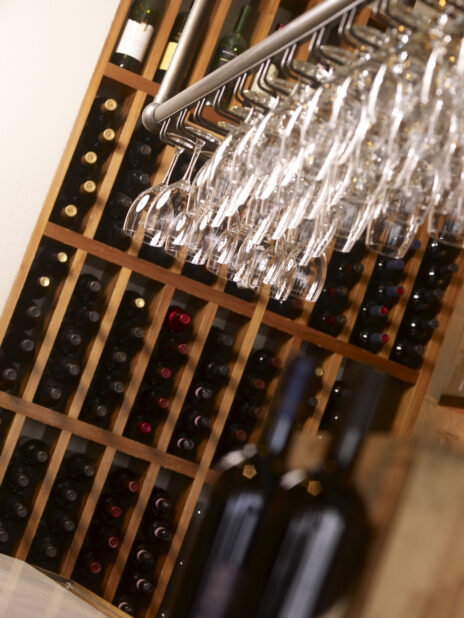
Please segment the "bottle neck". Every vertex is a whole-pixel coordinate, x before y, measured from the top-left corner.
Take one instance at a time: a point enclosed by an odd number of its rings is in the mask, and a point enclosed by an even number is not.
[[[234,29],[234,34],[238,34],[243,36],[247,26],[250,15],[251,15],[252,9],[251,5],[245,4],[242,8],[237,22]]]

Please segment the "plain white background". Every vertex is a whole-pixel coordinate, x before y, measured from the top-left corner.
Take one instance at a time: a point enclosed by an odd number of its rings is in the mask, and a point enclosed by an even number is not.
[[[63,151],[119,2],[114,0],[1,0],[0,5],[0,71],[1,85],[0,108],[0,262],[1,266],[0,287],[0,307],[1,311],[15,278],[25,250]]]

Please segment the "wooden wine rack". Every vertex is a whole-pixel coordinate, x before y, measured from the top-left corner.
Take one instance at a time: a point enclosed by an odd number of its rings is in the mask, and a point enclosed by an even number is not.
[[[444,295],[439,327],[428,344],[422,369],[417,371],[391,361],[388,357],[407,303],[408,294],[394,307],[389,324],[390,345],[377,355],[349,343],[349,338],[377,257],[369,251],[363,259],[364,274],[351,292],[346,326],[340,336],[335,338],[307,326],[312,306],[307,304],[299,318],[291,320],[266,309],[267,297],[265,291],[253,303],[224,292],[224,280],[209,286],[182,274],[182,263],[178,260],[168,269],[137,257],[140,245],[135,239],[128,251],[121,251],[94,239],[95,233],[147,95],[155,95],[159,86],[152,81],[182,1],[173,0],[167,4],[140,76],[109,63],[110,57],[126,18],[132,0],[121,1],[46,200],[0,321],[0,338],[4,336],[40,241],[44,238],[52,239],[75,249],[66,278],[57,289],[53,310],[47,318],[33,366],[23,385],[20,397],[0,392],[0,407],[12,413],[12,420],[4,437],[0,459],[0,483],[3,478],[26,420],[31,419],[54,429],[56,434],[45,476],[37,488],[27,525],[13,552],[17,558],[26,559],[71,436],[76,436],[100,446],[96,476],[80,511],[78,526],[60,567],[62,576],[70,577],[107,475],[116,453],[124,453],[144,463],[139,496],[124,518],[122,542],[114,562],[106,571],[103,586],[103,596],[109,600],[113,598],[151,492],[162,469],[185,478],[184,488],[178,500],[175,532],[169,551],[160,564],[154,596],[146,615],[155,616],[159,608],[202,488],[216,476],[211,464],[239,382],[260,327],[264,326],[279,334],[280,350],[275,350],[285,363],[306,342],[327,352],[323,361],[324,376],[316,410],[306,424],[305,431],[316,433],[340,365],[345,358],[376,368],[402,383],[406,387],[394,414],[393,433],[407,437],[414,426],[464,274],[464,259],[458,259],[459,267]],[[89,346],[81,377],[64,414],[33,404],[34,397],[81,269],[88,255],[97,258],[110,273],[106,294],[107,301],[98,333]],[[117,135],[117,147],[106,164],[95,204],[87,216],[81,234],[48,221],[89,111],[103,79],[123,86],[127,92],[122,111],[124,121]],[[151,318],[143,347],[133,361],[131,378],[111,429],[101,429],[77,418],[131,274],[139,274],[156,287],[149,309]],[[168,418],[156,437],[156,446],[148,446],[125,437],[123,431],[168,308],[175,294],[180,291],[195,303],[193,336],[188,362],[177,376]],[[229,384],[221,390],[216,399],[217,414],[212,431],[197,464],[170,454],[168,446],[207,337],[216,315],[221,308],[236,316],[238,324]],[[232,1],[214,2],[208,29],[191,72],[190,83],[203,77]],[[282,2],[262,0],[257,4],[257,18],[252,38],[254,44],[268,35]],[[410,293],[422,259],[426,235],[421,232],[422,246],[406,264],[404,286]],[[153,181],[159,180],[173,152],[167,148],[159,157]],[[289,3],[292,9],[302,12],[315,5],[317,1]],[[371,16],[369,10],[361,9],[358,20],[366,24]],[[279,381],[276,377],[268,387],[268,397],[272,395]]]

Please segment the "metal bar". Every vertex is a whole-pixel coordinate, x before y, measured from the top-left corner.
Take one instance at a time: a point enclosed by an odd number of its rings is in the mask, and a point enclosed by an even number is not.
[[[203,28],[205,12],[211,0],[195,0],[189,12],[188,17],[178,41],[176,48],[153,102],[157,104],[163,103],[167,99],[175,92],[192,58],[192,48],[199,37],[199,31]]]
[[[332,21],[349,10],[368,3],[367,0],[325,0],[323,3],[311,9],[282,28],[240,55],[165,102],[161,103],[154,102],[145,107],[143,114],[143,123],[147,130],[155,132],[158,124],[185,108],[189,107],[193,104],[239,76],[246,71],[254,70],[264,61],[283,51],[290,45],[298,42],[307,37],[314,31]]]

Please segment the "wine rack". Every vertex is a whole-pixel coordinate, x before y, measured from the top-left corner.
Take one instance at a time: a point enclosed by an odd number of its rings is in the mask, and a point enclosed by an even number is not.
[[[374,367],[388,376],[384,405],[388,419],[385,429],[403,437],[412,432],[464,275],[462,255],[454,260],[459,265],[441,299],[439,323],[425,349],[421,369],[414,369],[389,359],[428,242],[424,229],[418,235],[421,245],[404,266],[401,285],[405,292],[389,312],[386,332],[390,339],[377,354],[349,342],[378,256],[367,251],[359,258],[364,270],[348,292],[345,323],[337,338],[307,325],[314,306],[307,303],[292,319],[267,308],[268,298],[265,292],[254,298],[243,298],[228,288],[224,280],[211,278],[211,284],[192,277],[179,258],[163,265],[156,253],[152,259],[135,238],[124,251],[95,238],[129,145],[147,98],[154,96],[160,86],[152,81],[182,1],[166,2],[140,76],[109,62],[132,2],[121,1],[39,219],[0,321],[0,337],[5,337],[19,298],[28,291],[30,267],[35,268],[37,248],[47,245],[66,252],[67,263],[47,295],[42,314],[33,331],[35,353],[23,367],[20,383],[10,392],[0,391],[1,423],[0,484],[4,479],[18,443],[24,436],[44,438],[49,448],[49,459],[31,494],[29,516],[9,544],[8,553],[24,560],[32,560],[34,543],[53,500],[54,487],[71,452],[91,454],[96,472],[83,491],[75,515],[75,528],[52,567],[66,578],[79,573],[80,557],[111,470],[122,463],[138,473],[139,491],[126,506],[118,526],[119,546],[105,559],[94,590],[109,601],[114,600],[154,486],[171,489],[175,503],[172,541],[156,560],[153,597],[139,610],[139,615],[156,616],[204,484],[215,479],[214,457],[253,349],[269,347],[283,364],[296,353],[315,355],[324,373],[303,431],[316,434],[333,386],[348,361]],[[95,203],[80,214],[79,226],[66,227],[58,215],[64,204],[60,197],[65,178],[97,93],[115,93],[120,102],[115,147],[100,169]],[[192,315],[186,361],[173,373],[169,394],[169,407],[161,421],[154,424],[152,437],[144,443],[128,436],[126,429],[151,356],[164,331],[165,314],[172,305],[180,305]],[[124,391],[112,405],[111,413],[103,425],[82,419],[82,412],[126,290],[136,290],[147,301],[143,343],[129,358]],[[83,333],[85,339],[79,357],[79,372],[60,405],[41,405],[37,393],[80,280],[85,273],[98,277],[102,288],[96,327]],[[234,338],[226,362],[229,378],[215,388],[211,432],[200,440],[192,458],[172,453],[173,439],[213,325],[222,327]],[[285,2],[261,0],[255,3],[255,20],[251,40],[252,45],[266,37],[279,17],[296,15],[314,6],[318,1]],[[232,2],[215,2],[209,17],[208,33],[204,37],[188,79],[191,84],[204,75]],[[153,136],[154,158],[151,168],[151,182],[160,181],[172,156],[172,147],[161,148]],[[279,370],[267,382],[261,406],[266,407],[279,381]],[[374,19],[369,9],[361,8],[356,19],[361,24]],[[253,442],[258,434],[259,422],[246,434]],[[304,45],[297,54],[305,58]],[[389,401],[398,401],[392,410]]]

